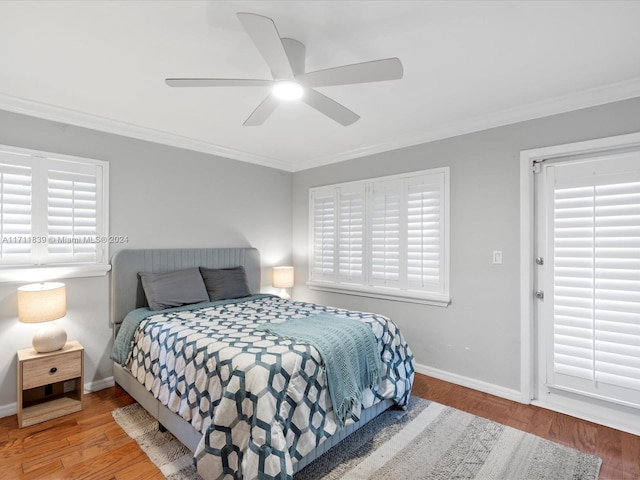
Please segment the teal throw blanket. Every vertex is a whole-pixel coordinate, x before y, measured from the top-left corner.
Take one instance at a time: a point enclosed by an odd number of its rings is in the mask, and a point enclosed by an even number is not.
[[[307,317],[292,319],[279,323],[261,325],[258,329],[283,338],[310,344],[318,350],[324,363],[327,386],[333,406],[338,428],[342,428],[356,406],[360,404],[362,399],[362,391],[377,386],[381,381],[381,361],[376,337],[369,325],[360,321],[327,314],[318,314]]]

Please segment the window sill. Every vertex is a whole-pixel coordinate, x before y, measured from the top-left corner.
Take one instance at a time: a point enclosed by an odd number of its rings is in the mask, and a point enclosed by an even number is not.
[[[394,291],[388,293],[381,290],[372,290],[351,286],[335,284],[330,284],[318,282],[306,282],[310,289],[343,294],[369,297],[387,300],[428,305],[443,307],[447,307],[451,302],[450,297],[445,295],[431,294],[423,294],[415,292]]]
[[[54,280],[68,278],[74,278],[104,276],[111,269],[111,265],[107,264],[80,264],[78,265],[61,265],[31,266],[19,267],[15,266],[5,267],[0,266],[0,282],[12,282],[16,283],[23,282],[34,282]]]

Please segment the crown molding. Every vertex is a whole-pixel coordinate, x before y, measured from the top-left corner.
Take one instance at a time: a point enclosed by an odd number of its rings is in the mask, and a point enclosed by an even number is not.
[[[293,172],[300,171],[353,159],[426,143],[525,121],[559,114],[628,99],[640,97],[640,76],[630,80],[573,93],[482,116],[462,122],[458,122],[424,132],[412,133],[387,141],[350,150],[333,155],[319,157],[299,162],[293,165]]]
[[[234,149],[154,129],[61,107],[38,102],[0,93],[0,109],[43,119],[128,137],[151,142],[223,157],[287,171],[292,171],[292,165],[287,162]]]
[[[242,151],[166,132],[73,110],[33,101],[0,93],[0,109],[44,119],[185,149],[209,154],[290,172],[296,172],[358,158],[498,127],[637,97],[640,97],[640,76],[630,80],[573,93],[558,97],[492,113],[464,121],[454,123],[426,131],[416,132],[400,136],[391,140],[294,163]]]

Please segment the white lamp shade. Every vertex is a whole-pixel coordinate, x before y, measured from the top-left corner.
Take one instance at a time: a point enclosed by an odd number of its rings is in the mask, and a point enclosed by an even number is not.
[[[294,268],[291,266],[281,266],[279,267],[273,267],[272,272],[272,286],[276,288],[290,288],[294,286]]]
[[[46,322],[61,318],[66,315],[66,299],[65,284],[57,282],[42,283],[26,285],[18,288],[18,317],[20,322],[29,323],[35,323]]]
[[[52,282],[26,285],[18,289],[18,317],[20,322],[33,323],[50,322],[38,330],[32,340],[32,344],[35,351],[41,353],[55,351],[63,347],[66,343],[67,335],[65,331],[53,321],[66,315],[66,292],[64,283]]]

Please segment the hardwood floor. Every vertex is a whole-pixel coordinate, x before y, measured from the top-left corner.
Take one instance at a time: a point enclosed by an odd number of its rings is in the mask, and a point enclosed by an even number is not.
[[[119,387],[113,387],[85,395],[83,411],[22,429],[17,429],[17,419],[15,415],[0,419],[0,477],[4,479],[36,480],[40,479],[97,480],[159,480],[165,478],[137,445],[115,422],[111,414],[112,410],[133,403],[133,399]]]
[[[19,430],[15,415],[0,419],[0,477],[4,479],[39,479],[152,480],[165,478],[132,440],[120,429],[111,416],[111,410],[133,403],[132,399],[118,386],[85,395],[84,411]],[[422,375],[417,374],[413,393],[418,396],[451,406],[598,456],[603,458],[600,480],[640,480],[640,437],[532,406],[521,404]]]

